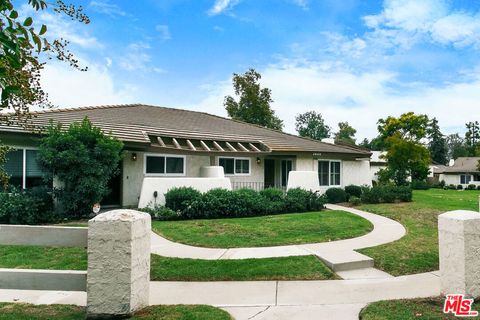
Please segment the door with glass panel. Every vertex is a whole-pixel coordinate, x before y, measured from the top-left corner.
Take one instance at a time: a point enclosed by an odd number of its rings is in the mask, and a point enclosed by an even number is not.
[[[281,161],[281,184],[282,188],[286,188],[288,184],[288,182],[289,172],[293,170],[293,161],[291,160],[286,159]]]

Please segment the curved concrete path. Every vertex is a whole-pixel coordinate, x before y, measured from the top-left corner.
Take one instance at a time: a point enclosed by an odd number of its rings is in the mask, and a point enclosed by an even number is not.
[[[371,232],[363,236],[355,238],[328,242],[307,244],[265,247],[237,248],[226,249],[216,248],[206,248],[187,245],[174,242],[152,233],[151,248],[151,253],[169,257],[204,259],[206,260],[231,259],[264,258],[294,256],[316,255],[335,271],[342,271],[363,268],[368,268],[373,266],[373,260],[354,251],[358,249],[380,245],[398,240],[406,234],[405,228],[399,223],[393,220],[374,214],[352,208],[335,205],[327,205],[327,209],[346,211],[359,216],[368,220],[373,224],[374,228]]]

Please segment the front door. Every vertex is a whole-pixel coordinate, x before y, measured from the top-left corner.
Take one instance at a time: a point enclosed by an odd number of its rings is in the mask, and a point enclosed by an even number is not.
[[[118,174],[116,176],[112,177],[108,183],[108,187],[110,191],[110,194],[109,194],[102,200],[101,205],[104,206],[113,206],[111,207],[121,206],[122,183],[122,178],[123,176],[122,171],[122,167],[120,164],[120,169]]]
[[[264,162],[264,184],[265,188],[272,187],[276,186],[275,185],[275,160],[271,159],[265,159]]]

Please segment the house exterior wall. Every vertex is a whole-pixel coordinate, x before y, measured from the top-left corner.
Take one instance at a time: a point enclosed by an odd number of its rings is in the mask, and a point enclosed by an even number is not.
[[[372,186],[372,181],[370,175],[369,176],[370,170],[370,162],[367,160],[357,160],[355,161],[343,161],[343,183],[342,187],[350,185],[365,185]]]
[[[456,186],[456,185],[460,184],[460,175],[456,174],[440,174],[439,179],[439,181],[445,181],[446,185],[448,185],[452,184]]]
[[[378,182],[379,178],[378,176],[378,172],[382,169],[386,168],[386,166],[384,165],[379,165],[371,164],[370,167],[370,180],[373,181]]]
[[[122,206],[127,207],[137,207],[140,195],[143,179],[146,175],[144,165],[146,154],[154,154],[149,152],[135,152],[137,155],[137,160],[133,161],[131,156],[133,152],[128,151],[123,161],[123,177],[122,200]],[[176,176],[175,178],[179,179],[187,177],[199,177],[201,167],[210,165],[210,155],[185,155],[185,176]],[[166,177],[173,178],[166,175],[164,176]]]

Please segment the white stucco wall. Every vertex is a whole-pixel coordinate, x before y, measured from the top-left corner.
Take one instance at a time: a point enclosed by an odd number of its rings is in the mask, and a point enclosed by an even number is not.
[[[445,181],[446,185],[450,185],[451,184],[456,185],[460,184],[460,175],[452,174],[440,174],[439,179],[439,181]]]
[[[370,174],[370,165],[369,161],[365,160],[359,160],[355,161],[343,161],[343,170],[342,187],[350,185],[366,185],[371,186],[372,182]]]
[[[145,152],[135,152],[137,155],[137,161],[132,161],[131,156],[132,152],[128,152],[123,161],[123,177],[122,200],[122,206],[129,207],[137,207],[139,200],[144,176],[144,162]],[[185,176],[177,177],[172,178],[179,179],[189,177],[200,177],[200,167],[210,165],[210,155],[186,155],[186,171]],[[173,177],[165,176],[167,178],[171,178]]]
[[[386,168],[386,166],[382,165],[371,164],[370,167],[370,180],[378,182],[378,172],[382,169]]]

